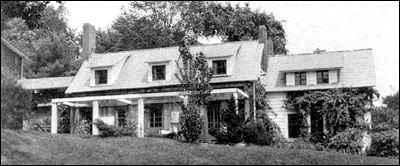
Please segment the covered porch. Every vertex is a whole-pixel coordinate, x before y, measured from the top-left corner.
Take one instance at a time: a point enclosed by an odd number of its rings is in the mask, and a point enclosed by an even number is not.
[[[104,117],[100,116],[100,109],[103,107],[110,106],[114,107],[123,106],[129,115],[129,119],[136,123],[138,137],[145,137],[145,129],[148,129],[150,123],[153,130],[176,132],[179,126],[179,115],[181,111],[180,103],[184,102],[185,98],[182,94],[182,92],[162,92],[160,93],[126,94],[122,95],[96,96],[52,99],[51,104],[51,133],[57,134],[58,126],[58,106],[62,105],[66,105],[70,107],[71,114],[70,125],[76,127],[78,122],[75,117],[79,116],[80,112],[83,110],[87,110],[91,111],[91,116],[90,121],[95,122],[98,118],[110,124],[118,124],[118,116],[110,117]],[[223,89],[214,89],[211,93],[213,96],[213,100],[228,100],[233,96],[236,101],[243,100],[244,104],[245,117],[246,119],[250,117],[250,112],[249,95],[238,88],[227,88]],[[145,105],[156,105],[158,104],[162,106],[159,114],[147,111]],[[92,128],[92,135],[99,135],[99,129],[93,123]],[[163,119],[160,123],[156,122],[159,118]],[[203,115],[207,116],[207,112]]]

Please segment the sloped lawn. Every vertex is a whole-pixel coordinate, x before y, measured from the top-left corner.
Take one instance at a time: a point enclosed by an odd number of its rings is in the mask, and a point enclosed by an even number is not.
[[[352,155],[348,155],[336,153],[320,152],[304,150],[286,150],[267,147],[252,146],[244,147],[236,147],[221,145],[215,145],[205,144],[195,145],[184,143],[169,139],[153,138],[129,138],[131,137],[101,139],[96,137],[92,138],[83,139],[73,135],[64,134],[56,135],[38,132],[29,132],[6,130],[1,129],[1,164],[108,164],[340,164],[344,165],[351,164],[384,164],[399,165],[399,159],[393,159]]]

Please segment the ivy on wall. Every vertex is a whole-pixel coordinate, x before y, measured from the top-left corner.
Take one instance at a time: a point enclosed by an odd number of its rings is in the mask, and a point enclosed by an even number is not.
[[[285,101],[285,105],[288,110],[299,113],[300,137],[310,136],[308,130],[310,126],[307,122],[307,118],[312,112],[322,116],[325,122],[325,126],[328,132],[326,136],[333,136],[337,133],[345,130],[351,127],[356,127],[366,129],[362,121],[358,121],[356,117],[363,116],[366,112],[370,111],[374,97],[379,97],[379,93],[371,87],[363,87],[359,88],[342,88],[325,90],[294,92],[289,92]]]

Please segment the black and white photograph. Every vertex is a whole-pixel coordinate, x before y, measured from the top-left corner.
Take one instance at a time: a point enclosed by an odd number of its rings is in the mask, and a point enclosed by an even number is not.
[[[1,165],[399,165],[399,1],[179,1],[1,1]]]

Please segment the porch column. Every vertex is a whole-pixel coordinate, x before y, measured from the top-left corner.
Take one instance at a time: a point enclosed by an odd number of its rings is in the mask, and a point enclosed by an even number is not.
[[[245,122],[249,117],[250,119],[250,106],[249,99],[245,99],[244,101],[244,105],[245,109],[244,107],[245,111]]]
[[[57,103],[51,103],[52,108],[51,111],[52,109],[51,114],[51,133],[53,134],[57,134],[58,124],[58,116]]]
[[[236,111],[236,114],[239,114],[238,109],[238,93],[233,93],[233,96],[235,100],[235,104],[236,108],[235,107]]]
[[[308,128],[308,132],[311,133],[311,115],[308,115],[307,118],[307,123],[309,127]]]
[[[141,98],[139,99],[138,100],[138,112],[137,116],[138,118],[137,123],[138,121],[137,132],[137,136],[140,138],[144,137],[144,100],[145,99]]]
[[[92,121],[93,123],[96,122],[97,118],[98,120],[99,114],[99,102],[97,101],[93,101]],[[92,126],[92,135],[98,135],[99,133],[99,131],[96,125],[94,123]]]
[[[202,136],[202,140],[205,142],[209,141],[207,140],[208,136],[208,117],[206,108],[204,106],[200,106],[200,113],[202,118],[203,116],[203,124],[204,122],[203,127],[204,129],[203,130],[204,132]]]

